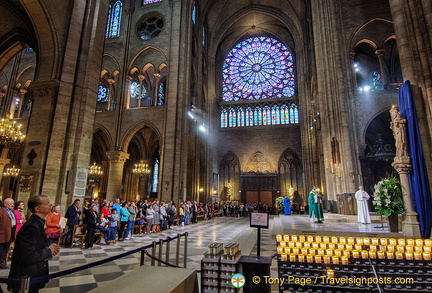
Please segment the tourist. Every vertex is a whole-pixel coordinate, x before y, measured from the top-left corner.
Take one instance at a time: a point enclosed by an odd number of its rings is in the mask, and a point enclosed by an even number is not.
[[[45,230],[48,241],[49,244],[58,243],[58,240],[61,234],[61,227],[60,222],[61,218],[60,209],[60,205],[56,204],[52,208],[46,219],[46,226]]]

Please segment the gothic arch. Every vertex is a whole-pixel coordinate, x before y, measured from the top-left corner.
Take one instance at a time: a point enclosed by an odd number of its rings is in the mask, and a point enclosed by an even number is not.
[[[227,151],[227,153],[223,156],[219,166],[219,191],[222,191],[228,189],[230,194],[230,199],[239,199],[240,183],[240,172],[241,168],[238,157],[235,153],[231,151]]]
[[[123,150],[127,150],[131,141],[135,134],[145,127],[149,128],[155,133],[156,137],[160,144],[161,145],[163,145],[163,141],[162,136],[158,128],[154,124],[150,122],[145,120],[141,120],[131,126],[125,133],[122,138],[120,142],[120,148]]]
[[[278,165],[279,181],[280,191],[282,195],[287,195],[292,196],[296,190],[300,195],[304,195],[303,177],[302,176],[303,173],[301,160],[296,152],[290,148],[287,148],[282,154],[279,159]]]

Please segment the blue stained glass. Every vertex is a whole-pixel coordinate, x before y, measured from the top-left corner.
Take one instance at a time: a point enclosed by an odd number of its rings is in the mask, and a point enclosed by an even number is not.
[[[109,92],[108,88],[104,85],[99,85],[98,92],[97,101],[100,102],[104,102],[102,103],[108,102]]]
[[[288,124],[289,122],[289,110],[287,106],[287,104],[286,106],[285,104],[281,106],[280,114],[281,120],[281,124]]]
[[[29,47],[27,47],[26,50],[27,53],[35,51],[32,49],[34,48]]]
[[[205,46],[206,40],[206,33],[204,25],[202,28],[202,45]]]
[[[138,82],[135,81],[131,83],[130,90],[130,97],[133,98],[137,99],[139,98],[140,86]]]
[[[263,125],[271,125],[271,113],[270,108],[269,106],[265,106],[262,113]]]
[[[290,106],[289,113],[289,123],[292,124],[298,123],[298,109],[296,105],[294,104]]]
[[[226,128],[228,125],[227,113],[226,109],[222,109],[221,114],[221,128]]]
[[[257,107],[254,110],[254,124],[255,126],[260,125],[262,125],[262,112],[261,108]]]
[[[243,108],[239,108],[237,112],[237,126],[245,126],[245,113]]]
[[[236,124],[236,112],[234,108],[230,108],[229,111],[229,127],[234,127],[238,126]]]
[[[195,25],[196,24],[197,18],[197,9],[196,4],[195,2],[192,12],[192,21]]]
[[[143,0],[143,5],[148,4],[159,2],[164,1],[162,0]]]
[[[228,102],[232,101],[290,97],[294,96],[295,92],[294,70],[293,58],[292,54],[288,48],[276,39],[262,36],[260,37],[252,37],[236,44],[228,53],[225,59],[223,66],[222,96],[224,101]]]
[[[157,104],[158,106],[163,105],[165,104],[166,90],[166,81],[164,81],[159,85],[158,90],[158,100]]]
[[[272,124],[277,125],[281,124],[280,119],[280,111],[278,106],[273,106],[272,109],[272,114],[271,112],[272,120]]]
[[[253,118],[254,116],[253,111],[251,107],[247,107],[249,108],[246,108],[245,121],[245,126],[253,126]]]
[[[159,161],[157,158],[156,160],[153,167],[153,177],[152,188],[152,192],[157,192],[158,181],[159,165]]]
[[[110,5],[107,24],[106,35],[107,38],[111,38],[118,37],[120,32],[120,28],[122,9],[122,2],[123,1],[119,0],[112,5]]]

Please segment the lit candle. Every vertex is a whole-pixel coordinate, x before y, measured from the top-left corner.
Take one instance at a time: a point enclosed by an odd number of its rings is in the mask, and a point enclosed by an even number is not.
[[[341,259],[341,263],[344,265],[348,265],[349,263],[348,257],[344,256],[342,256]]]
[[[302,243],[300,242],[296,242],[296,248],[302,248]]]
[[[356,244],[355,246],[355,250],[357,250],[361,251],[362,249],[362,245],[360,245]]]
[[[326,252],[322,249],[318,249],[317,251],[318,255],[324,256],[324,252]]]
[[[353,250],[353,245],[351,244],[346,244],[345,247],[345,249],[349,251]]]
[[[412,246],[405,246],[405,251],[413,252],[414,251],[414,247]]]
[[[395,250],[395,246],[387,246],[386,249],[387,251],[394,252]]]
[[[301,262],[305,262],[305,255],[298,255],[297,258],[298,256],[298,261]]]
[[[353,250],[352,253],[353,258],[359,258],[360,254],[361,253],[357,250]]]
[[[389,245],[396,246],[397,244],[397,242],[395,238],[390,238],[389,241]]]
[[[423,246],[423,240],[421,239],[416,239],[415,241],[415,245],[418,246]]]
[[[286,246],[286,242],[280,242],[279,245],[280,247],[285,248]]]
[[[396,259],[400,259],[398,260],[404,259],[404,253],[403,252],[399,252],[399,251],[395,253],[395,254]]]
[[[401,238],[400,238],[397,240],[398,244],[399,245],[405,245],[405,239]]]
[[[343,251],[343,256],[348,257],[348,259],[351,255],[351,251],[345,251],[347,250]]]
[[[369,255],[368,251],[364,250],[361,251],[361,256],[364,260],[365,259],[369,258]]]
[[[293,253],[294,254],[298,255],[299,253],[299,249],[298,248],[294,248],[292,249]]]
[[[328,249],[327,251],[326,249],[326,255],[331,256],[333,256],[333,250]]]
[[[417,260],[422,260],[422,256],[421,252],[414,252],[414,259]]]
[[[385,252],[383,251],[377,251],[378,258],[381,259],[385,259]]]
[[[363,239],[363,244],[366,245],[370,245],[370,239],[366,237],[366,238]]]
[[[316,236],[315,238],[315,242],[320,243],[322,242],[322,240],[321,236]]]
[[[339,239],[339,243],[342,244],[346,244],[347,242],[345,237],[340,237]]]
[[[369,250],[374,251],[378,250],[377,249],[377,246],[375,245],[370,245],[369,248]]]
[[[355,239],[352,237],[348,237],[347,241],[349,245],[350,243],[351,245],[355,244]]]
[[[330,259],[331,261],[330,256],[326,256],[328,255],[324,256],[323,257],[323,262],[326,264],[330,264]]]
[[[338,244],[337,247],[337,249],[342,250],[346,249],[345,248],[345,244]]]
[[[405,246],[399,245],[397,247],[397,251],[399,251],[404,252],[405,250]]]
[[[282,242],[282,235],[281,234],[277,234],[276,237],[277,242]]]
[[[337,244],[339,243],[338,238],[339,237],[332,237],[331,239],[332,243]]]
[[[283,249],[285,249],[281,247],[277,247],[277,250],[278,254],[282,254],[283,253]]]
[[[405,254],[405,258],[408,260],[413,260],[413,253],[409,251],[406,251]]]
[[[312,243],[312,248],[314,249],[318,249],[319,248],[319,244],[317,243]]]
[[[305,243],[305,236],[304,235],[300,235],[299,237],[299,241],[303,243],[304,241]]]
[[[320,243],[319,246],[321,249],[327,249],[327,244],[325,243]]]
[[[415,243],[414,239],[407,239],[406,241],[406,245],[413,246],[415,245]]]
[[[334,255],[340,257],[342,256],[342,251],[340,250],[334,250]]]
[[[281,257],[282,261],[287,261],[288,257],[287,259],[287,254],[282,254]]]
[[[292,235],[291,238],[292,241],[297,242],[298,240],[298,239],[297,235]]]
[[[394,259],[394,253],[392,252],[386,252],[386,255],[387,259]]]
[[[322,261],[322,257],[319,255],[315,256],[314,255],[315,261],[315,263],[321,263]]]
[[[328,269],[327,272],[327,278],[334,278],[335,276],[334,270],[330,269]]]
[[[289,235],[284,235],[284,240],[285,242],[289,242],[290,241],[289,238],[290,238]]]
[[[285,247],[287,248],[284,248],[284,253],[289,254],[291,253],[291,249],[289,247]]]
[[[423,247],[421,246],[415,246],[414,249],[416,252],[422,252],[423,251]]]
[[[307,242],[311,243],[315,241],[314,240],[313,236],[307,236]]]
[[[294,248],[295,246],[295,242],[291,241],[290,242],[289,240],[288,245],[290,248]]]
[[[372,238],[371,240],[371,244],[374,245],[379,245],[379,240],[376,238]]]
[[[307,258],[307,262],[310,263],[314,262],[314,256],[310,255],[307,255],[306,258]]]
[[[296,260],[296,255],[292,254],[291,255],[290,253],[289,258],[291,262],[295,262]]]
[[[310,247],[310,243],[308,242],[304,242],[303,245],[303,247],[309,249]]]
[[[308,251],[310,255],[316,256],[315,255],[316,253],[315,249],[309,249]]]
[[[335,248],[335,244],[333,243],[329,243],[328,246],[329,249],[334,250]]]
[[[380,240],[380,244],[383,245],[387,245],[388,243],[388,242],[387,238],[381,238]]]
[[[339,264],[339,257],[335,256],[333,256],[332,259],[332,263],[335,264]]]
[[[379,245],[379,250],[384,251],[388,250],[387,249],[387,245]]]
[[[423,246],[423,252],[427,252],[431,253],[432,252],[432,248],[429,246]]]
[[[430,247],[432,247],[432,240],[430,239],[425,239],[424,241],[424,245]]]
[[[323,237],[323,242],[327,244],[330,243],[330,237],[326,236]]]
[[[431,260],[431,253],[429,252],[423,252],[422,255],[423,255],[423,259],[426,260]]]
[[[307,255],[308,253],[308,249],[304,248],[301,249],[301,254]]]
[[[369,251],[369,258],[374,259],[378,258],[377,257],[376,251]]]

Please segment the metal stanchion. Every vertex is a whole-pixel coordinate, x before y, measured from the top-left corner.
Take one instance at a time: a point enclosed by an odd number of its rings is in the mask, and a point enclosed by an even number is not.
[[[145,257],[145,250],[143,249],[142,251],[141,249],[141,253],[140,266],[143,266],[144,265]]]
[[[166,245],[166,255],[165,260],[168,264],[169,263],[170,257],[170,239],[171,241],[170,237],[167,237],[168,242],[167,240]],[[166,266],[168,266],[167,264]]]
[[[163,239],[160,239],[159,242],[159,246],[158,259],[161,260],[162,258],[163,241]],[[158,262],[158,266],[161,266],[161,262],[159,260]]]
[[[179,265],[179,261],[180,245],[180,234],[177,234],[177,239],[176,254],[176,264],[177,266]]]
[[[26,276],[25,276],[21,278],[20,287],[20,288],[19,292],[22,293],[28,293],[29,291],[30,281],[30,277]]]
[[[156,252],[156,246],[157,242],[155,241],[153,241],[152,244],[152,256],[155,256]],[[155,261],[152,257],[151,264],[151,266],[155,266]]]
[[[188,267],[187,266],[187,244],[188,234],[186,231],[184,239],[184,268]]]

